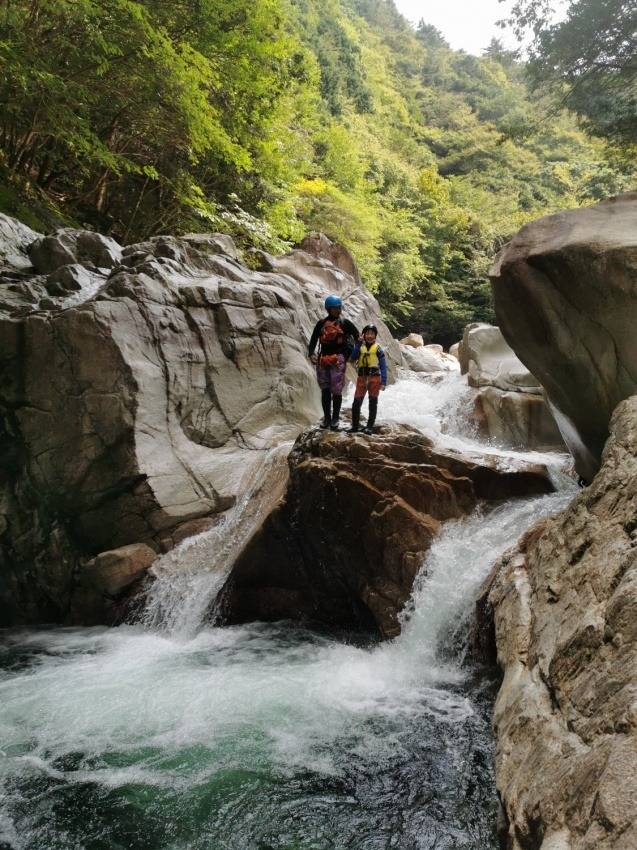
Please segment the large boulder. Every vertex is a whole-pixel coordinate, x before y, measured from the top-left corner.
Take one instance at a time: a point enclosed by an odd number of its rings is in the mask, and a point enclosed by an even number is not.
[[[272,271],[255,271],[243,265],[229,237],[218,235],[155,238],[122,250],[119,263],[108,271],[102,249],[115,261],[120,249],[92,235],[63,230],[31,252],[43,271],[47,267],[64,294],[0,311],[0,443],[3,459],[0,481],[0,624],[67,621],[75,584],[85,562],[106,551],[137,543],[160,549],[163,541],[180,538],[179,528],[226,510],[244,493],[267,450],[291,439],[320,416],[319,395],[306,344],[316,320],[322,315],[325,291],[337,292],[345,299],[345,314],[377,323],[384,339],[392,340],[374,300],[349,273],[302,250],[270,261]],[[98,283],[67,294],[77,268],[89,266]],[[25,240],[19,227],[20,253]],[[390,370],[398,362],[390,353]]]
[[[481,438],[493,441],[498,444],[522,450],[537,450],[542,451],[565,450],[563,439],[554,419],[542,396],[523,392],[505,392],[494,387],[488,386],[476,391],[472,421],[477,425]]]
[[[469,385],[477,389],[473,414],[473,419],[482,437],[502,445],[519,449],[564,449],[564,441],[550,409],[545,400],[542,388],[537,380],[517,357],[505,340],[499,328],[485,323],[473,323],[465,327],[463,338],[458,347],[458,356],[462,373],[467,375]]]
[[[28,251],[31,244],[39,238],[39,234],[21,222],[0,212],[0,271],[6,273],[27,271],[32,269],[32,263]]]
[[[434,350],[428,346],[415,347],[401,343],[400,347],[404,365],[413,372],[432,373],[446,371],[458,371],[458,363],[456,359],[450,355]]]
[[[67,265],[78,263],[89,267],[110,269],[120,262],[122,254],[121,246],[113,239],[91,231],[63,228],[50,235],[38,237],[29,245],[28,252],[32,263],[38,273],[47,274]]]
[[[566,510],[529,530],[516,549],[504,555],[491,578],[486,609],[494,612],[497,656],[505,676],[494,711],[497,783],[508,821],[508,849],[553,848],[572,850],[628,850],[637,847],[637,463],[637,396],[619,404],[611,423],[611,437],[603,455],[603,466],[591,486],[580,493]]]
[[[118,614],[117,603],[125,590],[141,580],[158,557],[156,551],[146,544],[138,543],[103,552],[83,565],[77,577],[77,584],[73,590],[70,617],[71,621],[87,624],[99,624],[117,619]]]
[[[588,481],[595,474],[608,433],[608,424],[615,405],[637,391],[637,336],[634,331],[637,319],[637,294],[634,281],[637,273],[637,192],[609,199],[591,207],[566,211],[537,220],[524,227],[500,253],[491,272],[496,314],[504,336],[523,362],[541,382],[555,410],[561,430],[576,459],[578,471]]]
[[[402,339],[400,340],[400,344],[404,346],[409,346],[413,348],[420,348],[424,346],[424,340],[422,335],[412,332]]]
[[[316,258],[324,260],[330,265],[339,269],[360,284],[361,280],[356,263],[350,251],[339,243],[331,241],[324,233],[312,233],[305,237],[300,244],[300,249]]]
[[[234,623],[254,620],[303,619],[340,627],[376,629],[383,637],[394,637],[400,630],[399,614],[411,594],[413,582],[441,522],[467,514],[480,499],[500,499],[553,490],[546,468],[521,464],[500,468],[498,459],[480,461],[436,449],[428,438],[406,426],[383,426],[381,434],[370,438],[310,431],[299,439],[290,457],[291,478],[284,500],[269,516],[238,559],[221,595],[224,621]]]
[[[504,391],[515,391],[541,394],[541,388],[538,381],[520,361],[505,340],[499,328],[485,323],[474,323],[466,326],[458,352],[462,374],[468,374],[469,386],[477,387],[492,386]]]

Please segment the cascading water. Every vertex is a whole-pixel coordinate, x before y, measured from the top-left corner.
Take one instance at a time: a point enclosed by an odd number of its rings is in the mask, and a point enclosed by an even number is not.
[[[285,624],[191,629],[203,609],[190,607],[185,631],[168,615],[177,631],[126,626],[115,629],[64,629],[10,632],[3,637],[0,688],[1,807],[0,845],[17,850],[150,850],[362,850],[411,849],[485,850],[494,849],[489,686],[445,649],[472,605],[476,589],[497,556],[537,519],[564,506],[573,495],[567,490],[553,495],[511,502],[446,525],[427,556],[398,639],[381,645],[346,636],[324,636]],[[410,421],[410,411],[435,417],[435,393],[446,411],[454,394],[446,383],[433,388],[414,380],[390,388],[380,401],[383,415],[403,404],[402,421]],[[214,592],[213,580],[207,575],[207,606]],[[155,615],[167,610],[165,600],[155,604]]]
[[[268,509],[283,492],[287,476],[287,456],[293,444],[287,441],[266,452],[259,464],[250,466],[245,476],[249,480],[244,492],[233,507],[220,517],[218,523],[210,530],[189,538],[159,559],[152,568],[155,580],[150,588],[143,617],[144,624],[150,628],[163,628],[175,636],[190,637],[195,634],[208,614],[240,550],[261,522]]]

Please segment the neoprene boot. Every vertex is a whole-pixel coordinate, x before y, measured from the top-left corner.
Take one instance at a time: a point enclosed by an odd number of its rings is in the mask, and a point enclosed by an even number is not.
[[[349,429],[351,433],[355,433],[359,430],[360,424],[360,416],[362,403],[362,399],[357,399],[355,398],[352,405],[352,409],[351,413],[352,417],[352,424],[350,429]]]
[[[365,433],[372,434],[376,418],[377,411],[378,405],[378,398],[369,398],[369,410],[367,422],[365,429]]]
[[[342,396],[340,395],[333,395],[332,397],[333,409],[331,421],[331,430],[338,430],[339,426],[340,408],[341,410]]]
[[[325,429],[329,428],[331,423],[331,394],[329,389],[322,389],[321,401],[324,417],[320,425],[320,428]]]

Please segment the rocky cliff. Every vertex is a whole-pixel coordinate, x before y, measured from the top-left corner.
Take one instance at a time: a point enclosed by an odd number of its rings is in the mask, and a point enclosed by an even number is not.
[[[351,255],[322,236],[309,239],[302,248],[280,258],[254,253],[247,267],[229,237],[220,235],[162,236],[126,248],[93,232],[65,230],[43,237],[7,217],[0,217],[0,554],[0,624],[67,621],[80,571],[86,586],[84,564],[103,552],[138,543],[155,551],[172,547],[174,540],[201,529],[211,517],[229,507],[246,488],[266,449],[293,438],[320,416],[314,373],[306,355],[307,341],[327,291],[343,296],[346,315],[359,324],[371,321],[378,325],[393,368],[401,355],[381,319],[376,301],[361,285]],[[147,565],[149,557],[144,547],[133,562]]]
[[[507,818],[508,850],[633,850],[637,845],[637,396],[618,405],[611,423],[611,436],[603,454],[603,465],[592,485],[578,496],[564,512],[535,526],[497,566],[486,598],[494,616],[498,660],[505,676],[496,704],[494,722],[497,741],[497,781]]]
[[[590,481],[599,466],[611,416],[617,404],[637,391],[637,336],[634,329],[637,312],[637,192],[612,198],[587,208],[565,211],[538,220],[524,227],[499,255],[491,272],[496,314],[503,334],[520,359],[541,382],[554,409],[562,434],[575,457],[579,474]]]

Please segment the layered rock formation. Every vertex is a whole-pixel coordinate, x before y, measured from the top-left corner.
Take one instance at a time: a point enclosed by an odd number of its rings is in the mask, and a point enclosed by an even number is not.
[[[612,198],[594,206],[550,215],[525,226],[501,252],[491,272],[496,314],[504,336],[526,366],[540,380],[554,409],[566,441],[575,457],[579,473],[589,481],[595,475],[608,432],[608,423],[615,406],[637,390],[637,336],[634,329],[637,312],[637,192]]]
[[[633,850],[637,845],[637,396],[618,406],[611,424],[612,434],[603,455],[603,466],[591,486],[580,494],[563,513],[542,522],[526,534],[515,551],[509,552],[497,567],[488,594],[488,605],[494,613],[498,660],[505,676],[496,704],[494,722],[497,739],[497,784],[508,820],[508,850]]]
[[[343,296],[346,314],[357,324],[377,323],[393,369],[399,356],[372,296],[362,289],[350,255],[324,238],[316,238],[285,257],[255,256],[264,272],[245,267],[229,237],[218,235],[160,237],[124,248],[97,234],[68,229],[43,238],[6,217],[0,219],[3,271],[0,280],[0,443],[3,459],[0,481],[0,624],[66,620],[80,573],[86,585],[85,562],[104,552],[139,543],[156,550],[180,532],[229,507],[246,488],[266,449],[292,438],[320,416],[314,373],[306,354],[307,341],[327,291]]]
[[[441,522],[469,513],[480,499],[497,500],[533,493],[549,492],[554,488],[544,467],[511,464],[495,457],[476,460],[454,453],[438,451],[427,437],[407,426],[384,426],[380,434],[371,438],[311,431],[299,439],[290,457],[291,477],[284,500],[271,514],[238,559],[222,594],[224,617],[229,622],[290,618],[316,621],[333,626],[375,628],[386,638],[400,631],[399,615],[410,595],[413,582]]]
[[[483,323],[472,323],[465,328],[463,339],[458,347],[458,357],[462,373],[467,374],[468,384],[478,390],[475,400],[474,420],[482,437],[515,448],[541,450],[563,449],[564,445],[561,435],[549,408],[545,401],[542,388],[537,380],[520,361],[503,337],[499,328]]]

